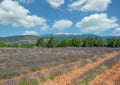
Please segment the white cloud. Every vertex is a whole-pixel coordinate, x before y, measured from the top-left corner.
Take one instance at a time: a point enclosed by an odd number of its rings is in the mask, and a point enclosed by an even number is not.
[[[53,28],[60,30],[63,30],[72,26],[73,22],[72,24],[72,21],[68,20],[58,20],[60,21],[55,21],[54,26],[53,24]]]
[[[39,17],[35,15],[30,15],[29,13],[31,12],[23,7],[24,6],[19,5],[19,3],[15,1],[9,0],[3,0],[0,4],[0,24],[6,25],[10,24],[15,27],[23,27],[28,28],[32,27],[39,26],[42,28],[48,27],[46,23],[46,19],[45,19],[41,17]]]
[[[54,8],[57,8],[64,4],[65,1],[63,0],[47,0],[47,1],[50,5],[51,6]]]
[[[33,0],[14,0],[12,1],[16,1],[29,4],[35,1]]]
[[[38,33],[34,31],[24,31],[26,32],[22,35],[38,35]]]
[[[76,35],[78,34],[66,32],[59,32],[61,33],[56,33],[53,35]]]
[[[117,24],[117,19],[114,17],[108,18],[107,14],[103,13],[99,14],[94,14],[90,16],[83,18],[80,22],[76,23],[76,27],[80,28],[81,31],[85,33],[97,33],[98,34],[110,29],[115,28],[119,26],[119,24]]]
[[[75,1],[72,3],[68,5],[68,10],[70,11],[74,11],[72,10],[77,11],[81,11],[85,12],[90,11],[97,11],[95,12],[105,11],[108,7],[111,2],[111,0],[79,0]]]
[[[113,35],[116,36],[120,36],[120,27],[118,28],[113,31]]]

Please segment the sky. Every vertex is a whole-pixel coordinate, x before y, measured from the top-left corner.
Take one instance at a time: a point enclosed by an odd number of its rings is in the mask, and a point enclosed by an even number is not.
[[[96,34],[102,36],[120,36],[120,9],[119,11],[120,4],[120,0],[0,0],[0,37],[10,36],[21,35],[34,35],[53,34],[67,34],[65,35],[72,34],[76,35],[89,34]]]

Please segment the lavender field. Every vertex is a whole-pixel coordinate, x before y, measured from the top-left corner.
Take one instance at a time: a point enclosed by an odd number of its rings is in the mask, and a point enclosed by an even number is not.
[[[8,82],[4,85],[38,85],[48,80],[48,79],[53,80],[55,77],[60,76],[74,70],[82,67],[86,65],[86,64],[93,63],[105,57],[106,56],[115,52],[119,52],[120,50],[120,48],[96,48],[92,47],[94,48],[0,48],[0,81],[4,80],[8,80],[9,82],[8,84]],[[31,77],[26,78],[29,73],[33,73],[38,71],[42,71],[45,69],[49,69],[45,72],[47,73],[39,73],[34,75],[30,78]],[[24,77],[23,77],[17,81],[18,80],[14,80],[15,77],[18,77],[22,75],[24,75]],[[33,79],[33,83],[24,82],[27,81],[31,81],[32,78],[32,81]],[[120,59],[118,57],[116,61]],[[3,83],[0,83],[0,85],[3,85]],[[78,82],[77,85],[79,85]],[[109,64],[110,66],[110,63]],[[112,67],[112,64],[111,65]],[[54,67],[56,68],[53,68]],[[77,83],[77,80],[76,81]]]

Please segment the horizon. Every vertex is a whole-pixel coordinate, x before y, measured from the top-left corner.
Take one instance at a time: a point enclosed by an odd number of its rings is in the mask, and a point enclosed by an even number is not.
[[[50,34],[56,35],[54,34],[62,34],[69,35],[71,34],[76,35],[93,34],[101,36],[120,36],[120,11],[116,10],[118,9],[120,5],[120,1],[118,0],[99,0],[101,1],[95,0],[96,1],[92,0],[66,0],[40,0],[41,1],[35,0],[0,0],[0,29],[1,27],[0,33],[0,37],[16,36],[27,35],[36,35],[38,36]]]
[[[12,37],[23,36],[35,36],[39,37],[42,36],[51,35],[52,36],[53,35],[53,37],[56,36],[64,36],[62,35],[68,36],[72,35],[73,36],[84,36],[89,35],[87,36],[92,35],[100,37],[120,37],[120,36],[118,36],[106,35],[105,36],[94,34],[42,34],[44,35],[17,35],[5,36],[0,36],[0,38]]]

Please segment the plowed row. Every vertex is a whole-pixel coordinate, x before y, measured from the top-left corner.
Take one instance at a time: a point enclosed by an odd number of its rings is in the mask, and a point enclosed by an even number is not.
[[[120,85],[120,61],[110,69],[98,76],[89,84],[91,85]]]
[[[64,74],[60,76],[56,76],[53,80],[47,79],[48,80],[43,83],[40,83],[39,81],[39,85],[72,85],[72,84],[74,81],[76,79],[82,75],[90,70],[95,68],[97,67],[108,60],[109,60],[116,57],[118,54],[119,56],[119,52],[115,52],[111,54],[110,54],[103,58],[95,62],[84,65],[86,66],[80,67],[80,68],[67,73],[68,74]],[[2,80],[0,81],[0,85],[17,85],[14,83],[21,81],[22,79],[29,78],[33,78],[37,75],[41,74],[42,73],[47,74],[45,73],[49,73],[49,70],[54,69],[58,69],[62,67],[63,66],[65,65],[61,65],[59,66],[58,66],[47,69],[40,71],[30,73],[26,75],[22,75],[17,77],[15,77],[11,79]],[[81,62],[82,61],[80,61],[76,62],[70,63],[71,66],[75,64],[77,64]]]
[[[119,53],[115,53],[111,55],[109,55],[106,57],[97,61],[98,62],[88,64],[83,67],[73,71],[69,73],[65,74],[61,76],[56,77],[53,81],[49,80],[42,85],[72,85],[73,81],[82,75],[86,72],[94,68],[95,68],[103,63],[108,60],[114,58],[112,57],[116,57]]]
[[[0,85],[5,85],[3,84],[7,85],[11,85],[15,84],[15,83],[20,81],[25,78],[31,78],[29,77],[34,78],[37,74],[37,76],[43,73],[44,74],[48,74],[50,70],[55,70],[63,67],[64,65],[63,63],[62,65],[51,67],[51,68],[38,71],[29,73],[25,75],[17,76],[10,79],[8,79],[0,80]],[[82,62],[80,60],[78,61],[66,64],[67,65],[72,65],[70,66],[74,65],[79,64]]]

